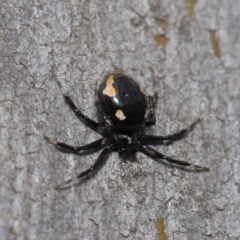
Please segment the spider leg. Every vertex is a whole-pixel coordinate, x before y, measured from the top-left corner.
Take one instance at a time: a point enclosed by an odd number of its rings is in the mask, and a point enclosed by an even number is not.
[[[55,141],[56,140],[51,139],[48,137],[44,136],[44,139],[49,143],[56,147],[59,151],[70,153],[79,154],[83,155],[84,154],[92,153],[97,151],[104,147],[105,141],[105,139],[103,138],[88,144],[81,146],[71,146],[64,143]]]
[[[106,115],[101,106],[99,103],[97,95],[97,82],[95,85],[95,104],[99,112],[103,119],[109,126],[113,126],[113,124],[110,118]]]
[[[71,99],[65,92],[60,81],[54,72],[54,77],[57,83],[64,98],[66,102],[70,108],[75,114],[84,124],[98,133],[103,134],[104,130],[102,130],[103,126],[100,124],[91,119],[82,113],[77,107]]]
[[[153,108],[154,108],[157,102],[158,96],[157,92],[154,92],[153,99]]]
[[[149,108],[149,114],[146,120],[146,126],[150,126],[155,124],[156,120],[155,114],[154,112],[154,108],[156,104],[158,96],[156,92],[155,92],[153,96],[147,96]]]
[[[199,172],[204,171],[209,171],[209,168],[196,165],[192,164],[188,162],[174,159],[170,157],[164,155],[152,148],[148,146],[142,146],[140,149],[141,152],[148,156],[149,156],[155,160],[160,159],[164,160],[165,164],[167,162],[173,165],[180,167],[182,166],[183,167],[187,170],[195,171]]]
[[[159,144],[168,145],[175,141],[181,140],[182,139],[188,135],[188,133],[192,131],[195,127],[201,120],[199,119],[197,120],[187,128],[182,130],[181,131],[168,136],[163,136],[145,135],[141,135],[142,143],[144,145],[155,145]]]
[[[95,100],[95,104],[99,112],[103,118],[106,123],[110,126],[113,126],[113,124],[111,120],[104,112],[101,106],[100,105],[98,100]]]
[[[54,189],[60,190],[68,188],[76,184],[80,181],[80,179],[86,176],[94,171],[98,168],[104,163],[111,152],[112,151],[110,147],[111,146],[106,146],[100,154],[96,161],[91,167],[77,175],[77,177],[70,179],[67,181],[55,187],[57,188]]]

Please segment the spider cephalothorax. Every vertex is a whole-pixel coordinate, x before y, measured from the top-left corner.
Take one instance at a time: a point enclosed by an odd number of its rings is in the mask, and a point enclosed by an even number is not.
[[[174,159],[166,156],[147,145],[168,145],[185,137],[195,126],[200,120],[195,121],[193,124],[177,133],[167,136],[157,136],[144,134],[144,128],[155,124],[155,116],[154,109],[157,99],[157,92],[152,96],[146,96],[142,88],[130,77],[121,73],[111,73],[104,78],[96,92],[96,99],[95,103],[98,110],[103,119],[103,123],[98,123],[84,115],[76,106],[68,95],[64,91],[60,82],[56,76],[54,76],[67,103],[81,121],[87,126],[101,135],[102,138],[84,146],[71,146],[64,143],[57,142],[47,137],[43,137],[58,149],[64,152],[69,152],[75,154],[86,154],[102,150],[96,162],[88,169],[79,174],[74,178],[58,186],[57,189],[64,189],[76,183],[81,179],[97,169],[107,158],[110,153],[114,151],[118,152],[120,156],[129,157],[139,151],[155,159],[161,160],[165,163],[195,171],[207,171],[210,169],[183,161]]]

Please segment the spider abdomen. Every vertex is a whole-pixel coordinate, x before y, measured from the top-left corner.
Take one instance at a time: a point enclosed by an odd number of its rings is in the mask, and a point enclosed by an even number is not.
[[[111,121],[113,126],[117,129],[125,129],[129,130],[138,129],[143,127],[147,113],[148,107],[147,99],[144,93],[141,89],[139,85],[131,78],[123,74],[119,73],[113,73],[106,76],[103,80],[98,89],[97,95],[99,103],[101,108]]]

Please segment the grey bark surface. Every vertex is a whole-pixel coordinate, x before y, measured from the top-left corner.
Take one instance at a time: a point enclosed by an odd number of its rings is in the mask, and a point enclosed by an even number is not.
[[[187,14],[187,1],[134,0],[106,1],[69,0],[60,1],[0,0],[0,51],[1,55],[0,70],[0,239],[51,239],[55,240],[82,239],[161,239],[156,222],[164,218],[166,239],[205,239],[240,239],[240,33],[239,29],[240,17],[240,2],[236,0],[198,0],[192,15]],[[192,173],[164,166],[141,154],[137,154],[137,162],[123,162],[116,153],[111,154],[105,165],[90,179],[79,185],[63,191],[54,190],[55,186],[89,167],[100,153],[80,157],[59,152],[44,141],[43,135],[74,145],[80,145],[91,142],[100,137],[81,123],[64,102],[58,87],[53,78],[53,70],[56,72],[65,89],[84,113],[94,119],[98,119],[94,102],[94,93],[95,83],[100,81],[105,74],[117,68],[134,77],[144,87],[149,95],[155,90],[160,94],[156,110],[157,124],[145,131],[157,135],[166,135],[177,131],[189,125],[199,117],[203,120],[186,139],[167,147],[156,147],[161,153],[204,166],[210,166],[210,173]],[[209,31],[214,31],[221,50],[221,58],[216,57],[211,43]],[[168,40],[166,46],[157,45],[154,36],[165,34]],[[168,27],[165,31],[157,22],[163,19]]]

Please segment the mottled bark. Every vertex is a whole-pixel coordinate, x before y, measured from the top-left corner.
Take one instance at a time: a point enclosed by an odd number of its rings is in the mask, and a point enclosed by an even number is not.
[[[0,93],[0,239],[51,239],[55,240],[80,239],[148,239],[164,239],[164,225],[167,239],[217,239],[240,239],[240,58],[240,5],[238,0],[198,0],[194,6],[193,1],[175,0],[129,0],[112,1],[66,0],[60,1],[0,0]],[[157,124],[146,131],[150,134],[168,135],[188,126],[200,117],[202,121],[187,138],[169,146],[155,148],[164,154],[199,165],[211,168],[211,172],[192,173],[164,166],[141,154],[137,154],[137,161],[122,161],[116,153],[110,155],[105,165],[91,178],[79,185],[63,191],[55,191],[53,187],[92,165],[99,153],[85,156],[76,156],[59,152],[44,141],[43,135],[74,145],[89,143],[101,137],[81,123],[65,104],[58,87],[53,78],[53,70],[57,74],[65,89],[83,112],[95,120],[99,121],[94,104],[94,93],[95,83],[100,81],[106,73],[115,69],[119,69],[132,76],[151,94],[156,90],[159,96],[156,112]]]

